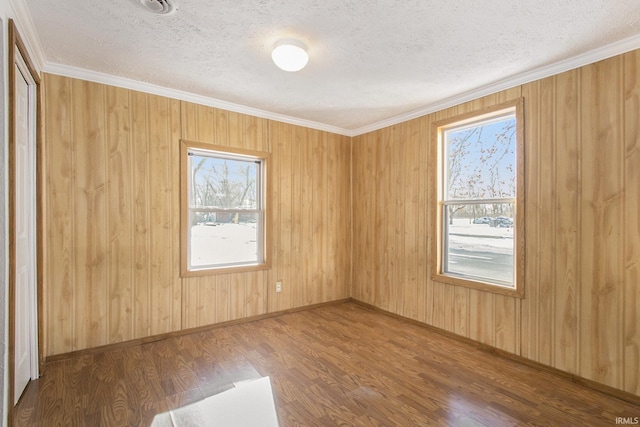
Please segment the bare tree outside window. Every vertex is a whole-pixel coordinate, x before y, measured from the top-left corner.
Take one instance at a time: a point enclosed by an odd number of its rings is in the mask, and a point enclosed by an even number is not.
[[[441,179],[443,199],[443,232],[442,272],[456,276],[477,279],[483,282],[494,283],[504,286],[514,286],[514,221],[516,194],[516,166],[517,130],[515,112],[507,111],[475,121],[449,124],[442,132],[443,175]]]
[[[209,207],[234,208],[242,207],[255,208],[256,204],[256,173],[255,162],[240,162],[236,160],[222,159],[192,155],[193,173],[192,180],[194,201],[197,206]]]
[[[204,146],[183,142],[184,186],[186,207],[185,207],[183,225],[186,238],[184,242],[185,248],[183,266],[184,272],[201,272],[241,267],[258,268],[266,265],[265,240],[264,180],[266,160],[258,153],[254,155],[246,150],[228,150],[219,147],[215,150],[210,150]]]
[[[493,123],[484,123],[461,129],[455,129],[445,132],[447,148],[448,171],[447,184],[447,200],[459,200],[495,199],[514,198],[516,189],[515,173],[516,125],[515,118],[510,117]],[[473,218],[492,216],[513,216],[513,211],[504,211],[504,204],[497,203],[492,205],[489,211],[477,205],[452,205],[449,221],[452,225],[454,217]]]

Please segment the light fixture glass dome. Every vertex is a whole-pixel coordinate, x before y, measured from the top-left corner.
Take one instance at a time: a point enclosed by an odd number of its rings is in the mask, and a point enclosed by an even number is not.
[[[272,59],[277,66],[284,71],[295,72],[300,70],[306,66],[309,58],[304,45],[300,42],[296,40],[282,40],[276,44],[272,52]]]

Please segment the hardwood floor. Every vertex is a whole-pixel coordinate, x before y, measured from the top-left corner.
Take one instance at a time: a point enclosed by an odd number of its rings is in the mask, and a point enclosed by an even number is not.
[[[70,426],[91,426],[150,425],[154,418],[159,424],[166,419],[166,411],[200,400],[229,388],[234,381],[270,376],[281,426],[510,426],[514,425],[585,426],[616,425],[616,417],[640,417],[640,407],[582,386],[567,379],[517,363],[439,334],[407,321],[379,313],[354,303],[344,303],[206,331],[160,341],[74,357],[67,360],[48,363],[41,378],[31,383],[15,409],[15,425]]]

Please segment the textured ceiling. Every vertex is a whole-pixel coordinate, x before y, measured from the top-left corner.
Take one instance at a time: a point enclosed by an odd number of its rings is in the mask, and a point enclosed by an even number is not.
[[[479,1],[457,0],[326,0],[322,1],[272,0],[237,1],[180,0],[178,13],[166,16],[154,15],[142,9],[136,0],[20,0],[27,6],[48,65],[60,64],[161,86],[347,130],[358,129],[410,111],[426,107],[525,72],[564,60],[640,34],[640,2],[636,0],[501,0]],[[271,48],[278,39],[296,37],[308,46],[310,61],[306,68],[296,74],[278,70],[270,59]]]

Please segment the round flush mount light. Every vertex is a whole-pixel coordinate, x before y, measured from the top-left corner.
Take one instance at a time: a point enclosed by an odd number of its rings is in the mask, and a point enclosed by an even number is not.
[[[137,0],[138,3],[146,10],[154,14],[167,15],[171,14],[177,11],[178,7],[177,0]]]
[[[275,46],[272,52],[272,60],[279,68],[285,71],[294,72],[298,71],[305,67],[309,58],[303,43],[297,40],[288,39],[279,41]]]

